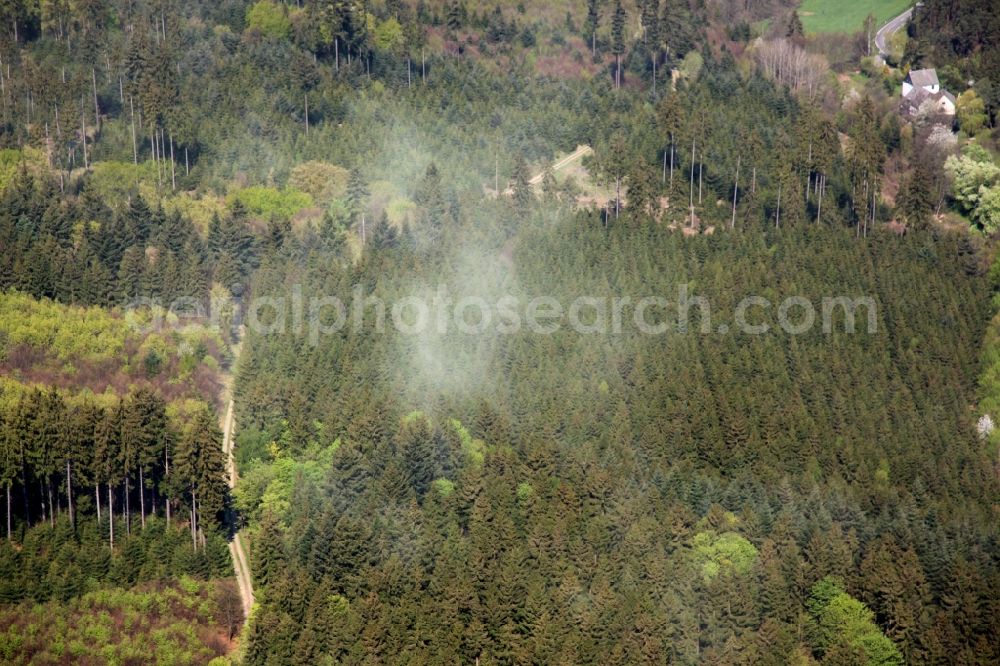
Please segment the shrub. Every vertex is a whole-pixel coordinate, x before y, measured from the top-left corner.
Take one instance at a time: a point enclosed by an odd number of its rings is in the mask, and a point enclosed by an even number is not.
[[[291,29],[291,22],[284,6],[266,0],[262,0],[248,8],[246,15],[247,30],[255,30],[268,37],[279,39],[287,38]]]

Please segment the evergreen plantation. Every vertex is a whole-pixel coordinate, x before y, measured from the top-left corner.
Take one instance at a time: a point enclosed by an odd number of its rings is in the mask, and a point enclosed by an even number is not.
[[[0,6],[0,659],[6,663],[478,664],[991,664],[1000,662],[999,434],[983,424],[1000,418],[1000,262],[995,261],[997,162],[998,25],[986,2],[924,1],[914,17],[899,70],[867,60],[863,34],[808,36],[791,0],[593,0],[480,4],[451,0],[128,0],[20,0]],[[583,312],[593,330],[505,331],[465,319],[414,333],[394,324],[393,304],[443,295],[451,299],[614,303],[625,296],[623,330],[603,329],[601,305]],[[933,67],[963,102],[947,128],[899,116],[895,88],[907,67]],[[297,326],[296,299],[326,297],[356,307],[358,293],[372,300],[340,327],[329,309]],[[697,299],[685,328],[677,305],[647,313],[663,330],[653,336],[632,325],[640,298]],[[233,578],[235,534],[246,544],[255,601],[247,618]],[[784,329],[778,303],[803,298],[817,318],[803,333]],[[236,484],[230,489],[220,416],[234,400]],[[775,304],[749,311],[763,335],[740,329],[735,312],[754,296]],[[865,301],[857,310],[825,304],[838,297]]]

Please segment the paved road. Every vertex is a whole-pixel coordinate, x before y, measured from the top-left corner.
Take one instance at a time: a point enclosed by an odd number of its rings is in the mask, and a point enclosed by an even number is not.
[[[913,13],[913,9],[910,8],[884,25],[876,34],[875,41],[876,46],[883,58],[888,55],[889,49],[889,41],[894,34],[905,27]]]

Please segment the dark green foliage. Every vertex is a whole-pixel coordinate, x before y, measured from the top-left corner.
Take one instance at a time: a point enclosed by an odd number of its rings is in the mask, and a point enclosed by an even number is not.
[[[573,663],[635,663],[650,655],[696,662],[698,652],[728,663],[766,652],[771,663],[786,663],[804,649],[832,663],[853,658],[891,663],[946,657],[949,640],[983,663],[996,656],[983,640],[990,624],[979,611],[998,581],[995,566],[962,564],[958,556],[990,547],[989,500],[998,492],[989,461],[960,405],[970,399],[985,314],[986,281],[967,272],[960,239],[915,232],[899,238],[879,230],[860,242],[853,230],[810,224],[686,238],[640,215],[607,230],[584,214],[547,226],[523,226],[512,241],[492,237],[488,225],[461,229],[465,241],[491,257],[511,241],[510,262],[522,279],[567,302],[577,295],[669,294],[689,281],[723,319],[747,293],[871,294],[877,299],[878,331],[845,335],[838,315],[831,334],[699,335],[696,312],[690,334],[583,336],[567,331],[544,337],[521,332],[491,344],[474,337],[444,336],[446,379],[426,371],[421,350],[408,336],[346,331],[303,349],[293,334],[251,337],[256,367],[240,376],[239,391],[252,396],[279,376],[328,397],[307,403],[306,417],[322,422],[320,444],[339,440],[322,482],[314,482],[323,511],[266,514],[253,545],[256,576],[268,579],[264,605],[252,633],[250,660],[305,639],[306,647],[352,663],[384,650],[429,659],[564,659]],[[401,245],[391,258],[345,270],[386,297],[406,293],[416,273],[440,275],[449,289],[458,289],[471,274],[449,268],[449,256],[414,261],[421,251]],[[811,587],[827,575],[840,575],[868,627],[864,633],[835,612],[822,616],[827,638],[803,631]],[[343,602],[325,647],[299,593],[301,568],[316,590]],[[253,402],[240,401],[240,420],[280,432],[283,427]],[[288,264],[286,273],[308,286],[327,274]],[[748,570],[725,568],[731,553],[751,558]],[[275,276],[254,284],[260,294],[281,287]],[[275,364],[289,347],[301,350],[295,363]],[[508,205],[501,200],[477,213],[487,218]],[[634,626],[656,626],[636,644]],[[976,571],[979,583],[949,581]],[[514,268],[493,269],[500,285]],[[969,526],[963,537],[948,524]],[[944,559],[930,545],[944,542]],[[706,560],[688,554],[704,547]]]

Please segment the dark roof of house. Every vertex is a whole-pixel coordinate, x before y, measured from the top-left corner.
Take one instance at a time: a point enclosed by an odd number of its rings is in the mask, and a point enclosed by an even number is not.
[[[919,70],[911,70],[907,77],[912,85],[919,87],[939,86],[939,80],[935,69],[923,69]]]

